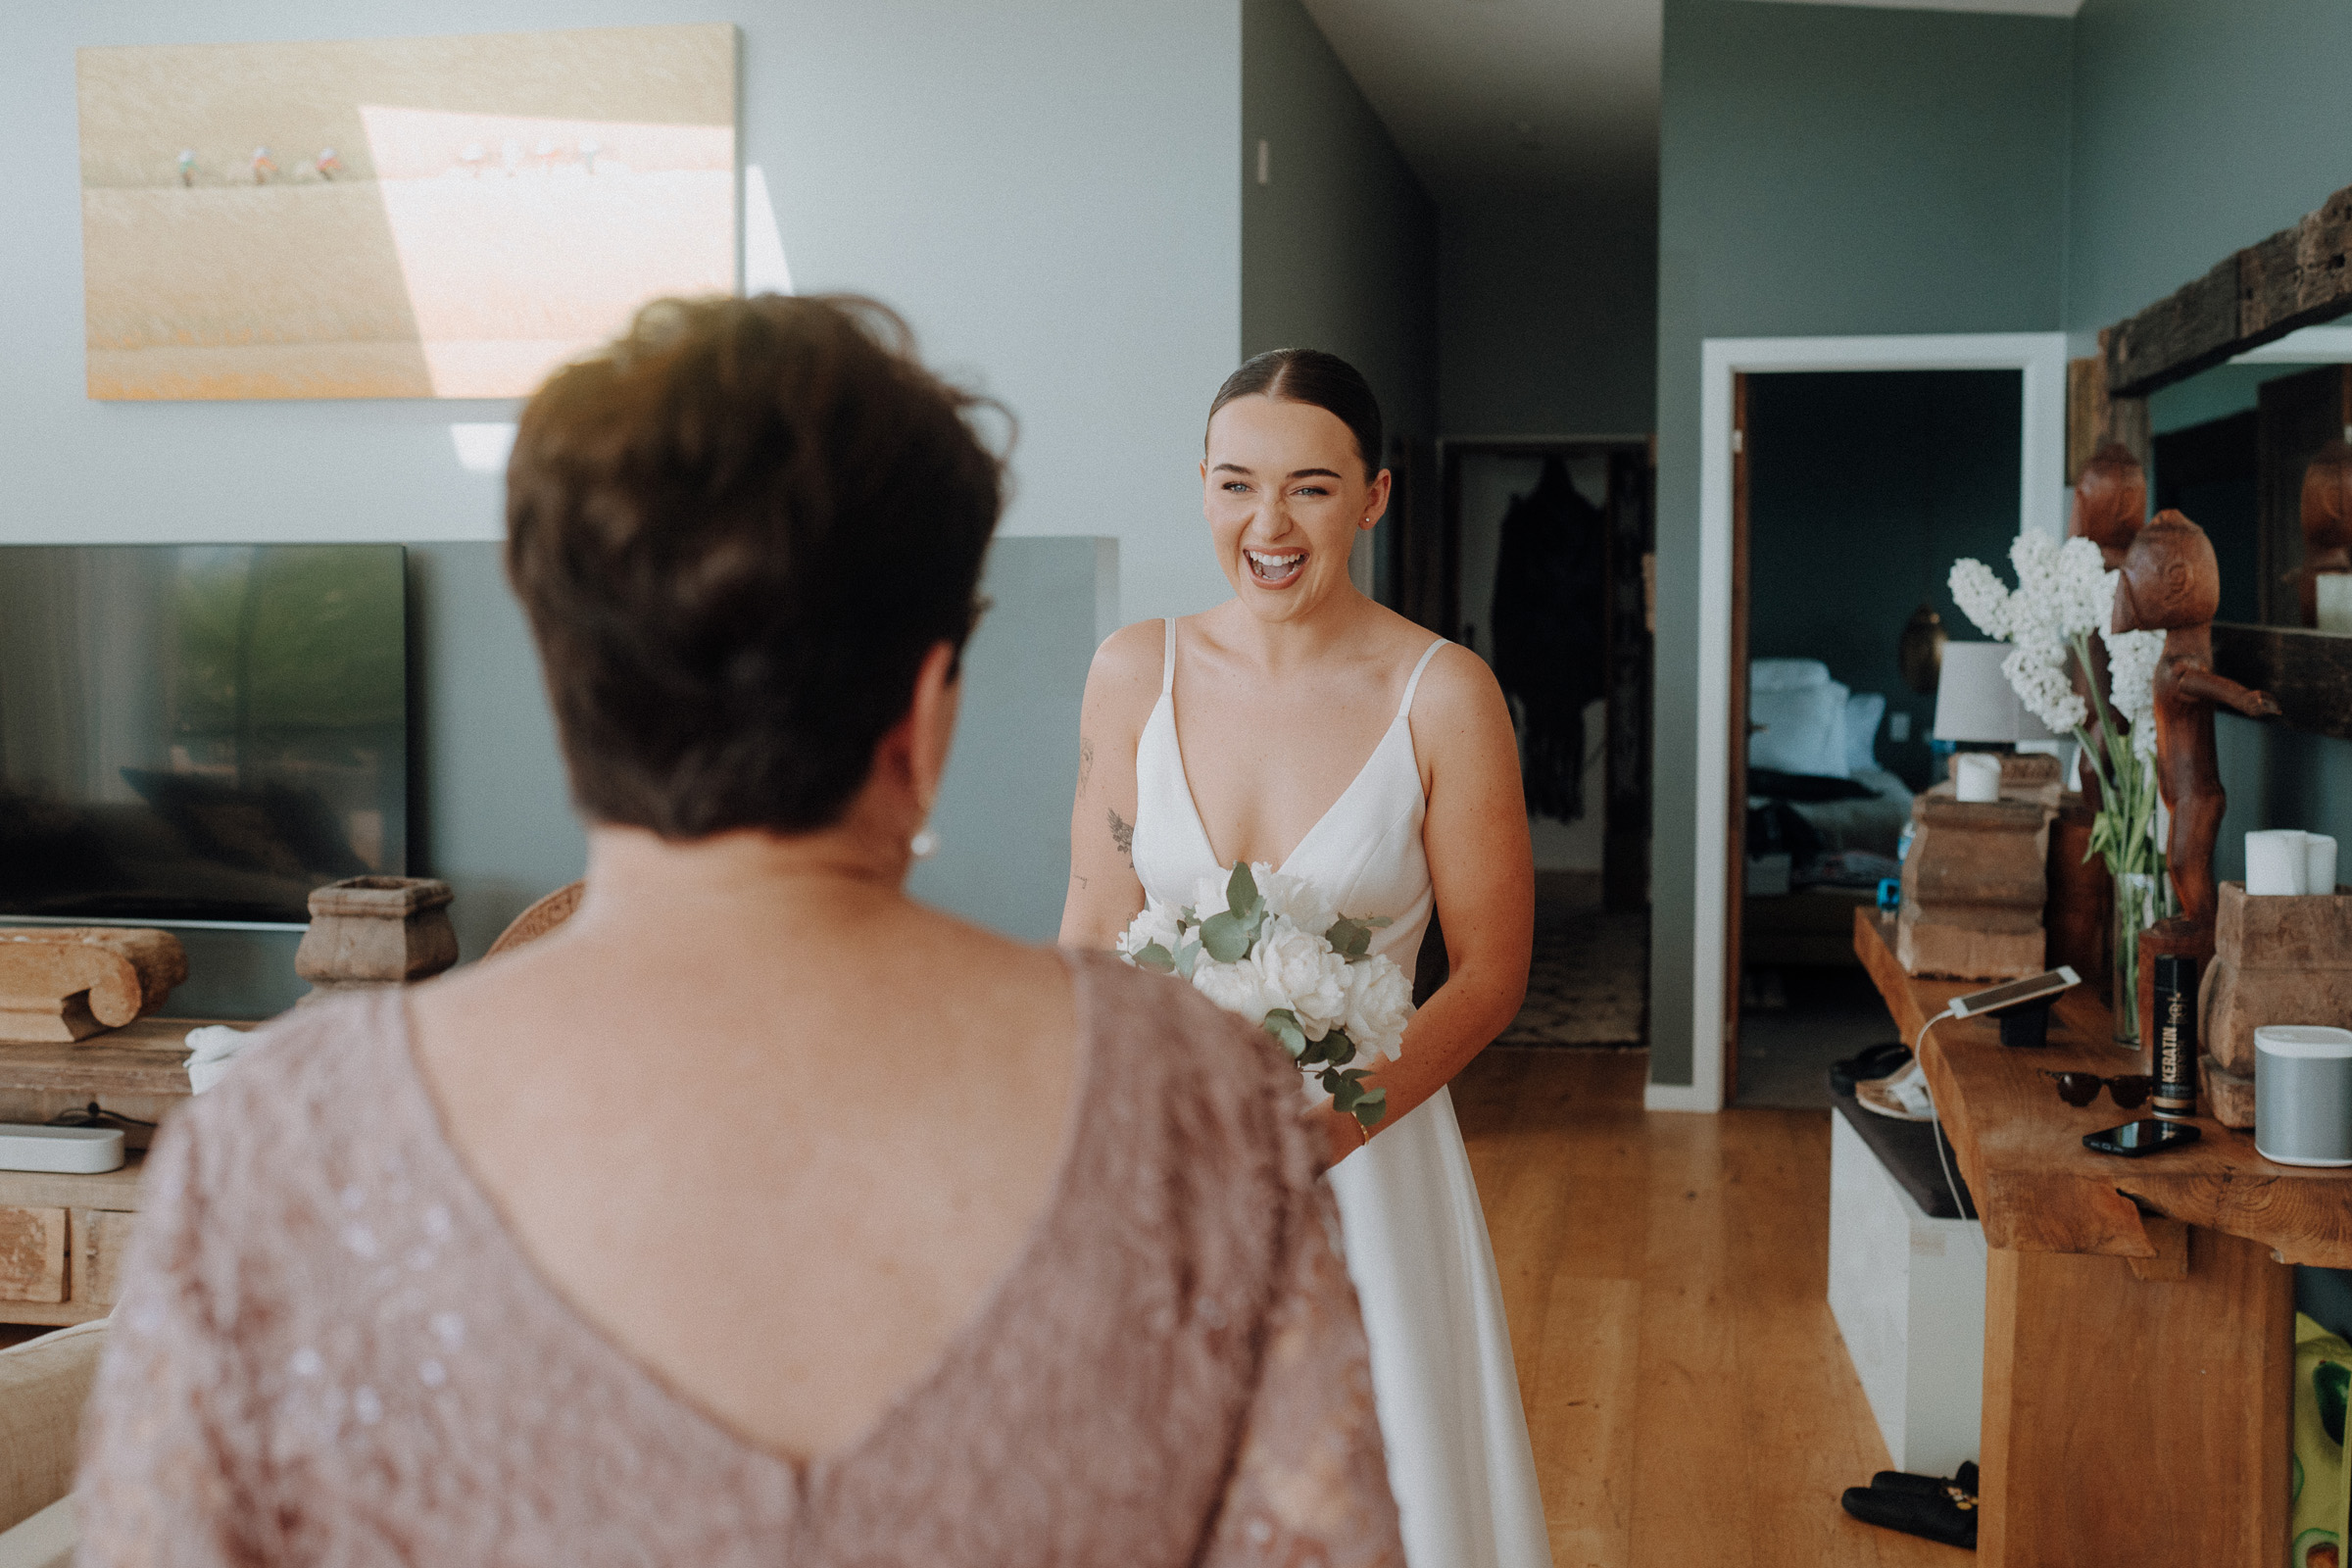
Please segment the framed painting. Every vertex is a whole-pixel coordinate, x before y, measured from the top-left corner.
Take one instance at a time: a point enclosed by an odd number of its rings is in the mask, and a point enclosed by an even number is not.
[[[650,298],[732,292],[737,278],[736,28],[716,24],[376,40],[92,48],[77,52],[88,394],[93,399],[511,398],[529,394],[550,370],[611,337]]]

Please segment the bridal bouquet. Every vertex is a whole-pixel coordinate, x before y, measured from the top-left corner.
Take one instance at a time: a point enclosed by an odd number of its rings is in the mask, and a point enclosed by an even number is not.
[[[2097,778],[2101,800],[2089,848],[2104,858],[2116,888],[2114,1008],[2119,1038],[2137,1038],[2137,933],[2168,911],[2154,762],[2153,679],[2165,641],[2162,631],[2114,632],[2110,629],[2119,574],[2106,568],[2098,548],[2090,539],[2020,535],[2009,552],[2019,586],[2007,589],[1984,563],[1962,558],[1951,568],[1949,584],[1956,603],[1986,635],[2014,644],[2001,668],[2020,700],[2054,732],[2074,731],[2085,765]],[[2100,693],[2088,642],[2094,631],[2106,647],[2109,692]],[[2081,670],[2090,703],[2075,690],[2075,670]],[[2096,711],[2097,741],[2084,728]]]
[[[1368,952],[1373,931],[1390,925],[1389,917],[1340,918],[1306,880],[1279,872],[1269,865],[1236,862],[1228,879],[1201,878],[1194,905],[1173,909],[1152,899],[1117,942],[1117,950],[1133,965],[1184,977],[1212,1002],[1252,1021],[1280,1042],[1307,1077],[1331,1094],[1336,1109],[1352,1114],[1368,1130],[1385,1114],[1386,1090],[1361,1085],[1369,1069],[1350,1066],[1360,1054],[1368,1060],[1398,1056],[1405,1025],[1412,1012],[1409,982],[1396,962]]]

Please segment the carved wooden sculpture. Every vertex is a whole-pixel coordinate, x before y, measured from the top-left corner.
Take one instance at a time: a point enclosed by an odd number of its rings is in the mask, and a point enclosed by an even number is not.
[[[2251,717],[2276,716],[2280,710],[2274,699],[2213,672],[2211,623],[2219,603],[2219,571],[2214,552],[2203,530],[2180,513],[2167,510],[2141,529],[2126,555],[2114,612],[2114,630],[2164,630],[2165,644],[2153,682],[2159,790],[2172,818],[2166,852],[2183,924],[2211,938],[2217,898],[2211,858],[2227,800],[2218,769],[2213,710],[2218,702]]]
[[[2077,482],[2070,533],[2090,539],[2099,549],[2108,569],[2120,569],[2146,517],[2147,488],[2143,467],[2125,445],[2111,440],[2094,453]],[[2103,752],[2108,748],[2100,702],[2092,700],[2093,685],[2103,694],[2108,688],[2108,662],[2103,640],[2092,638],[2089,644],[2090,668],[2074,670],[2074,687],[2086,706],[2084,728],[2093,746]],[[2097,771],[2086,764],[2082,770],[2082,793],[2094,810],[2101,805]],[[2107,710],[2119,734],[2129,731],[2128,721]]]
[[[91,927],[36,927],[0,930],[0,1041],[23,1043],[68,1043],[121,1027],[161,1006],[172,989],[189,975],[184,952],[176,938],[161,930]]]
[[[2299,578],[2301,624],[2317,627],[2317,579],[2322,575],[2352,572],[2352,446],[2335,439],[2321,449],[2306,470],[2301,497],[2300,515],[2305,544],[2303,560],[2295,574]]]
[[[2097,450],[2086,465],[2076,485],[2071,533],[2091,539],[2099,548],[2108,569],[2119,569],[2146,515],[2147,488],[2143,468],[2125,446],[2111,441]]]

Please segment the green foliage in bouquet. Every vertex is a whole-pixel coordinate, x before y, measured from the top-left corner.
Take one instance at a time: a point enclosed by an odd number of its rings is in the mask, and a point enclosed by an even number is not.
[[[1141,967],[1191,979],[1202,952],[1217,963],[1235,963],[1248,956],[1271,915],[1247,862],[1237,862],[1228,881],[1226,910],[1197,922],[1191,906],[1179,911],[1179,944],[1174,954],[1156,942],[1134,954],[1133,961]],[[1343,1028],[1335,1027],[1318,1040],[1310,1040],[1294,1010],[1279,1007],[1266,1013],[1262,1026],[1333,1098],[1335,1109],[1353,1115],[1366,1130],[1378,1125],[1386,1111],[1386,1089],[1363,1087],[1369,1070],[1350,1067],[1359,1050]],[[1368,959],[1372,932],[1392,924],[1389,916],[1340,918],[1322,935],[1338,955],[1352,963]],[[1197,940],[1184,940],[1197,930]]]

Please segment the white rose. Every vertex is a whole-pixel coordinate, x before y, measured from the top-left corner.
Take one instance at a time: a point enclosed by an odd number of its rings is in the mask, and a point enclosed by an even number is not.
[[[1242,1016],[1254,1026],[1262,1026],[1267,1012],[1285,1004],[1285,999],[1268,988],[1258,967],[1248,956],[1236,963],[1220,963],[1201,956],[1192,977],[1195,988],[1216,1005]]]
[[[1284,999],[1274,1005],[1290,1007],[1310,1039],[1318,1039],[1340,1023],[1346,1008],[1345,972],[1348,966],[1322,936],[1303,930],[1279,915],[1268,922],[1248,961],[1256,967],[1266,990]]]
[[[1396,1058],[1400,1053],[1402,1034],[1412,1012],[1411,986],[1400,967],[1382,956],[1346,966],[1343,984],[1346,996],[1343,1024],[1348,1035],[1368,1056]]]
[[[1300,930],[1317,937],[1323,936],[1339,916],[1311,881],[1265,866],[1253,866],[1252,870],[1262,899],[1271,912],[1288,919]]]
[[[1151,900],[1116,942],[1116,951],[1131,959],[1150,946],[1157,943],[1172,958],[1176,954],[1180,937],[1175,911],[1157,900]]]

